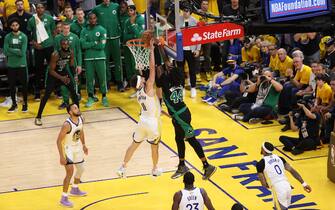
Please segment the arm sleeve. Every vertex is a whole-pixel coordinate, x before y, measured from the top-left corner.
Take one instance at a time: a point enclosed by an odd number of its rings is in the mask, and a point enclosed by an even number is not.
[[[258,163],[257,161],[256,168],[258,173],[263,173],[265,166],[265,162],[263,158],[262,161],[261,159]]]

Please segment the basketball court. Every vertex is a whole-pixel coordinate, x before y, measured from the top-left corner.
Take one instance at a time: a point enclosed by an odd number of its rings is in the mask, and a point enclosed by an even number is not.
[[[227,115],[212,107],[201,102],[199,94],[197,99],[190,99],[188,90],[185,99],[192,113],[192,124],[197,130],[198,137],[210,162],[219,168],[210,181],[202,181],[201,176],[201,163],[188,145],[186,156],[188,163],[196,177],[196,185],[205,188],[211,198],[216,209],[229,209],[233,203],[239,202],[248,209],[272,209],[271,192],[260,185],[256,178],[256,169],[253,164],[261,158],[260,151],[260,145],[265,139],[277,146],[276,154],[281,155],[301,173],[303,177],[314,189],[310,195],[304,192],[302,186],[289,175],[290,181],[293,187],[293,204],[290,209],[314,209],[331,210],[335,208],[335,202],[332,198],[335,192],[335,184],[329,181],[326,176],[327,148],[315,151],[307,152],[299,156],[283,155],[278,138],[281,134],[280,127],[276,124],[264,127],[260,125],[248,126],[234,121]],[[136,101],[128,99],[129,93],[117,93],[113,91],[108,96],[114,107],[105,110],[97,104],[96,110],[82,110],[86,121],[85,128],[86,139],[90,154],[86,158],[86,170],[82,178],[83,183],[80,188],[88,192],[88,196],[80,198],[71,198],[75,205],[73,209],[97,209],[102,210],[121,209],[125,210],[138,209],[148,210],[171,209],[173,194],[184,186],[181,178],[174,180],[170,178],[178,163],[173,127],[169,118],[163,115],[163,135],[160,147],[160,159],[159,164],[164,170],[162,177],[154,178],[150,175],[151,167],[151,157],[150,146],[144,142],[129,164],[127,173],[129,177],[125,179],[116,178],[116,171],[122,161],[124,153],[131,141],[131,137],[139,115],[139,108]],[[38,127],[33,124],[34,111],[25,114],[17,113],[7,114],[5,108],[1,108],[0,119],[0,145],[1,149],[0,158],[1,171],[0,176],[0,209],[9,210],[43,210],[64,209],[59,204],[64,169],[59,163],[56,141],[59,130],[64,120],[67,116],[64,111],[55,110],[56,101],[52,100],[47,106],[45,113],[50,114],[42,118],[44,123],[42,127]],[[34,109],[39,103],[31,101],[30,111]],[[284,134],[294,135],[292,131]]]

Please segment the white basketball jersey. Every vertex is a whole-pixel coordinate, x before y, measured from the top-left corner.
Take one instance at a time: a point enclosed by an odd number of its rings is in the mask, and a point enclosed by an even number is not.
[[[141,117],[158,118],[160,117],[161,109],[159,102],[159,101],[156,95],[152,97],[148,96],[145,92],[144,87],[137,91],[137,100],[141,107]]]
[[[78,124],[76,124],[69,118],[65,121],[69,123],[71,127],[71,131],[67,134],[66,133],[64,144],[65,149],[66,149],[70,147],[75,147],[80,146],[82,145],[80,140],[80,136],[83,128],[83,121],[81,117],[79,117],[78,120]]]
[[[285,169],[283,161],[282,162],[281,158],[274,154],[271,155],[262,157],[264,158],[265,164],[264,172],[265,174],[268,178],[272,186],[273,185],[281,181],[287,181],[287,178],[285,174]]]
[[[186,189],[181,190],[182,194],[182,197],[179,206],[179,210],[204,210],[204,201],[199,187],[194,189],[189,191],[190,190],[184,190]]]

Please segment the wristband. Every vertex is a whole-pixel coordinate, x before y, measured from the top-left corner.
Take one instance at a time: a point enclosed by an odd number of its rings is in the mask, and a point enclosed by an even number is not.
[[[303,182],[302,185],[304,187],[306,187],[308,184],[305,182]]]

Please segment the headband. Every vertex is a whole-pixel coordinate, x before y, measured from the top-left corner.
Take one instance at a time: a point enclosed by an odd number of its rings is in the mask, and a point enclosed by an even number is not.
[[[268,150],[265,146],[265,141],[262,146],[263,150],[267,153],[272,154],[272,151]]]

